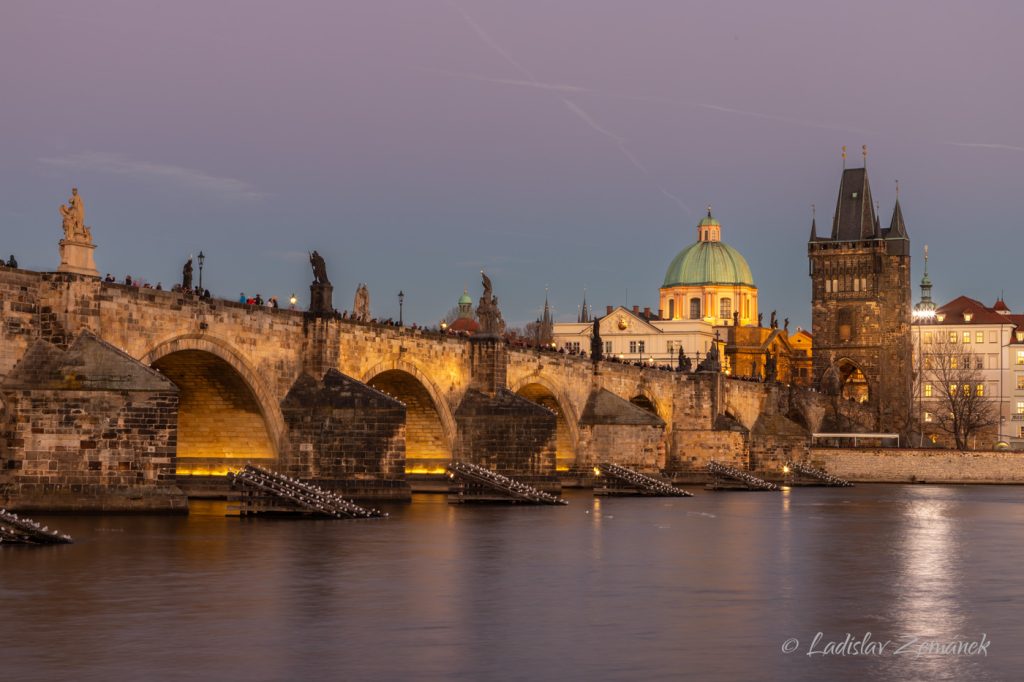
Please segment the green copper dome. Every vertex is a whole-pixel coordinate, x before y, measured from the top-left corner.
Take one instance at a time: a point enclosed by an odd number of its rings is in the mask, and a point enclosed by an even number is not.
[[[699,223],[699,227],[705,227],[716,226],[720,227],[720,223],[710,214],[710,208],[708,214],[708,215],[702,219]]]
[[[472,298],[468,295],[468,291],[464,290],[464,292],[458,300],[459,305],[472,304]]]
[[[702,285],[709,284],[754,286],[752,274],[747,261],[737,250],[721,241],[698,241],[685,248],[672,261],[666,273],[662,288],[683,285]]]

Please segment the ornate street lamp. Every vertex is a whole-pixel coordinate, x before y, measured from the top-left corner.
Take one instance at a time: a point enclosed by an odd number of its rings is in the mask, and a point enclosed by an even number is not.
[[[202,249],[198,255],[199,271],[199,286],[200,290],[203,290],[203,270],[204,266],[205,256]]]
[[[296,294],[292,293],[289,299],[290,307],[290,309],[294,310],[296,306],[298,300]]]
[[[401,289],[398,296],[400,307],[399,326],[403,326],[403,311],[404,297],[405,297],[404,293]]]

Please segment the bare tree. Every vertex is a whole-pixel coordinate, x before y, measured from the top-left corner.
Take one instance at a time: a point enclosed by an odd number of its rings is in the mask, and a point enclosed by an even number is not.
[[[998,412],[995,401],[988,395],[983,375],[978,371],[979,357],[966,346],[943,336],[940,331],[937,340],[925,349],[924,358],[923,380],[931,386],[931,396],[923,396],[927,405],[934,408],[935,424],[938,429],[952,437],[957,449],[967,449],[969,438],[981,431],[998,423]]]

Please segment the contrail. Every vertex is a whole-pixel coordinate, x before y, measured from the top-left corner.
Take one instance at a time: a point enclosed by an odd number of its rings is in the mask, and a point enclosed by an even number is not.
[[[955,146],[971,148],[975,148],[994,149],[1020,152],[1024,152],[1024,147],[1009,145],[998,143],[969,143],[947,142],[943,144]]]
[[[637,158],[629,149],[624,138],[612,132],[597,122],[595,118],[574,102],[563,95],[558,95],[567,108],[594,131],[612,140],[623,155],[630,163],[648,177],[662,194],[672,199],[681,207],[689,213],[694,213],[684,202],[661,185],[653,175]],[[552,87],[539,81],[532,72],[520,63],[494,40],[481,25],[474,20],[462,7],[452,0],[448,0],[448,4],[462,16],[484,44],[488,46],[498,54],[509,64],[527,79],[534,87],[559,92],[565,89]]]
[[[414,69],[482,82],[538,89],[549,91],[579,94],[591,93],[594,92],[585,87],[562,84],[556,84],[524,80],[497,78],[474,74],[458,72],[444,69],[425,67],[414,67]]]
[[[732,108],[713,104],[702,103],[698,103],[696,107],[709,110],[747,116],[788,123],[790,124],[844,132],[849,132],[867,135],[874,134],[870,131],[856,128],[837,126],[788,117]]]

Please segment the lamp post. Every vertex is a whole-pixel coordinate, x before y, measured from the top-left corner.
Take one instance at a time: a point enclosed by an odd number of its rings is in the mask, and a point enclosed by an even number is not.
[[[398,295],[399,303],[400,307],[399,326],[403,326],[403,311],[404,297],[405,297],[404,293],[401,289]]]
[[[204,266],[205,256],[202,249],[198,255],[199,271],[199,286],[200,290],[203,290],[203,270]]]
[[[294,310],[296,306],[297,302],[297,297],[295,293],[292,293],[289,299],[290,307],[290,309]]]

